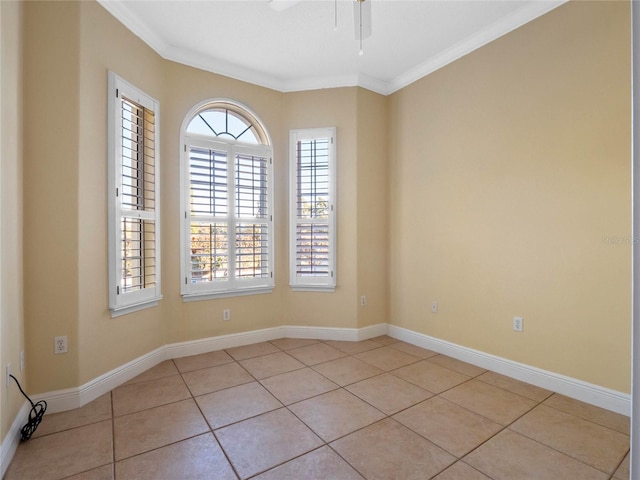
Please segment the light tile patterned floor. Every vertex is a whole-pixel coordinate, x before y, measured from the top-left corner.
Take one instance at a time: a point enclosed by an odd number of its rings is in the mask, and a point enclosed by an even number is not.
[[[626,480],[629,476],[629,418],[619,415],[384,336],[360,342],[350,342],[282,339],[164,362],[80,409],[46,416],[32,439],[20,445],[4,480],[53,479],[98,480],[129,479],[142,480],[223,479],[290,480],[413,479],[459,480],[578,479]]]

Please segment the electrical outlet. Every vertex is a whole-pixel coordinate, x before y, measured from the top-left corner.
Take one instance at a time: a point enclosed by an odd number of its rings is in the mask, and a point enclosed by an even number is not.
[[[367,299],[365,295],[364,295],[362,296],[361,297],[361,306],[366,306],[367,302]]]
[[[513,330],[518,332],[522,332],[523,330],[523,318],[521,317],[514,317],[513,320]]]
[[[8,363],[6,366],[6,386],[9,387],[10,385],[11,377],[10,379],[12,363]]]
[[[223,321],[229,321],[231,317],[230,309],[224,309],[223,312]]]
[[[60,354],[67,353],[68,349],[67,336],[59,336],[54,338],[54,354]]]
[[[438,313],[438,302],[434,301],[433,301],[431,305],[431,312],[435,314],[436,313]]]

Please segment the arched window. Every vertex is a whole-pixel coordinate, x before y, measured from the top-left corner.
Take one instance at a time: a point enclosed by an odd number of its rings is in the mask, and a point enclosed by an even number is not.
[[[267,131],[260,120],[244,106],[228,100],[213,100],[194,107],[183,122],[182,139],[181,197],[182,221],[182,293],[185,299],[196,299],[270,292],[273,287],[273,224],[272,149]]]

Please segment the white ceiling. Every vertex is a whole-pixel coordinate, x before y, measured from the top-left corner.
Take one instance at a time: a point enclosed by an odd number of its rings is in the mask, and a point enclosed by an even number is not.
[[[371,2],[372,35],[363,42],[364,55],[359,56],[359,44],[354,35],[354,0],[304,0],[289,2],[280,0],[219,0],[211,1],[171,0],[98,0],[100,4],[164,58],[284,92],[355,85],[386,95],[399,89],[562,4],[565,0],[512,0],[506,1],[484,0],[365,0]],[[339,27],[333,27],[336,12]]]

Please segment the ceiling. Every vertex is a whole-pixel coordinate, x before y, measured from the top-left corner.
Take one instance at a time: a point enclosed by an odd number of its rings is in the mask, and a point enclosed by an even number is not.
[[[506,1],[484,0],[364,0],[370,2],[372,35],[363,41],[363,55],[359,55],[359,43],[354,34],[354,0],[217,0],[211,1],[171,0],[98,0],[100,4],[164,58],[283,92],[347,86],[359,86],[386,95],[400,89],[460,57],[559,6],[567,0],[512,0]]]

